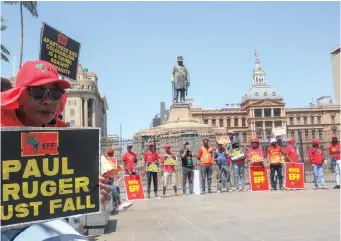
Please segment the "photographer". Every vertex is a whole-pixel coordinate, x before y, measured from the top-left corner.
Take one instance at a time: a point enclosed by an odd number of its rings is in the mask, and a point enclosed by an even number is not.
[[[183,195],[186,195],[186,185],[187,179],[188,177],[190,191],[190,195],[193,195],[193,185],[194,169],[192,153],[190,146],[188,142],[187,141],[184,145],[184,150],[183,148],[180,152],[180,154],[182,162],[182,168],[183,180],[182,184],[183,188]]]

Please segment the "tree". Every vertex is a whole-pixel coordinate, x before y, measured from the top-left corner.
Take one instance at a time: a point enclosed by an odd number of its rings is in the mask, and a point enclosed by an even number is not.
[[[21,25],[21,30],[20,49],[19,67],[20,69],[22,65],[23,53],[23,38],[24,34],[23,27],[24,29],[23,18],[23,7],[30,12],[32,16],[37,18],[38,17],[37,6],[37,2],[35,1],[6,1],[3,3],[11,5],[19,5],[20,9]]]
[[[9,58],[8,60],[10,53],[7,48],[3,45],[1,43],[1,59],[5,61],[5,62],[9,62]],[[3,24],[4,20],[1,16],[1,31],[3,31],[7,29],[7,26]]]

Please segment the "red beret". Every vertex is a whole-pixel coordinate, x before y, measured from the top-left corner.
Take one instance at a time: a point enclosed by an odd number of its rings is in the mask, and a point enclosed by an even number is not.
[[[149,141],[148,146],[154,146],[154,143],[150,142]]]
[[[312,140],[312,144],[316,144],[320,143],[320,140],[317,138]]]
[[[335,135],[332,135],[331,139],[338,139],[337,135],[333,134]]]
[[[294,138],[290,138],[289,137],[288,142],[293,143],[295,143],[295,139]]]
[[[110,148],[107,150],[107,154],[114,154],[114,149]]]
[[[163,148],[170,148],[171,146],[171,145],[167,143],[163,145]]]

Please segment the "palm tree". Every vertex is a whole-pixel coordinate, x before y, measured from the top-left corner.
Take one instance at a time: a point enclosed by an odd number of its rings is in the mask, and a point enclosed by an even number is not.
[[[3,45],[1,43],[1,60],[4,60],[5,62],[9,62],[9,58],[8,60],[10,53],[7,48]],[[4,20],[1,16],[1,31],[3,31],[7,29],[7,26],[3,24]]]
[[[23,34],[24,36],[23,29],[23,7],[27,9],[31,14],[32,16],[37,18],[38,17],[37,6],[37,2],[35,1],[5,1],[4,3],[11,5],[19,5],[20,7],[21,26],[21,30],[20,49],[20,54],[19,63],[19,67],[20,69],[22,65],[23,53]]]

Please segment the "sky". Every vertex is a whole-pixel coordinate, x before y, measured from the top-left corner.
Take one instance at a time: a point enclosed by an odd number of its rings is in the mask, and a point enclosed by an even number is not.
[[[99,88],[106,95],[109,107],[108,116],[108,134],[119,134],[121,124],[123,138],[131,138],[136,131],[149,128],[152,119],[159,111],[161,101],[165,101],[168,108],[172,103],[171,71],[179,55],[183,56],[185,65],[190,70],[191,82],[188,97],[193,99],[202,108],[223,108],[226,103],[239,103],[242,97],[252,85],[252,71],[255,66],[254,50],[259,53],[262,67],[265,71],[267,82],[281,94],[287,107],[299,107],[308,106],[312,99],[327,95],[333,95],[333,86],[330,51],[340,44],[340,2],[335,2],[38,2],[38,18],[32,18],[26,10],[24,14],[24,61],[39,59],[41,25],[45,22],[81,43],[79,63],[91,72],[96,72],[99,80]],[[8,28],[2,33],[1,40],[11,53],[11,63],[1,62],[1,76],[13,76],[14,56],[17,66],[20,46],[20,15],[18,6],[11,6],[1,3],[1,13]]]

